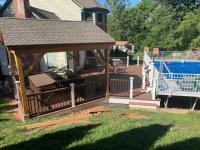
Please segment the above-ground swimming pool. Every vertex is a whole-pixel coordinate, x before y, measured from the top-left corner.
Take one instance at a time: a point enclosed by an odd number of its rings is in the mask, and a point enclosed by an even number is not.
[[[158,71],[164,73],[173,73],[190,74],[200,74],[200,62],[193,62],[181,61],[183,62],[179,61],[165,61],[163,62],[159,61],[155,61],[154,64]],[[163,68],[163,64],[166,64],[167,68],[164,66]]]

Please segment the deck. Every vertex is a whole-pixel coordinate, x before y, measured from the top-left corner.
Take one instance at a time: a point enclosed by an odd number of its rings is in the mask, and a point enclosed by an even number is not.
[[[127,81],[126,85],[128,85],[127,89],[126,87],[122,85],[122,89],[118,88],[118,91],[121,91],[117,93],[112,93],[112,89],[111,92],[111,97],[115,97],[128,98],[130,97],[130,86],[129,88],[130,81],[130,77],[134,77],[133,84],[133,99],[142,100],[151,100],[152,98],[151,94],[149,93],[145,93],[147,92],[143,90],[141,86],[142,86],[142,67],[140,66],[129,66],[124,73],[110,73],[110,78],[111,82],[113,80],[119,83],[119,84],[123,84],[124,81]],[[112,86],[112,85],[113,84],[109,85]]]

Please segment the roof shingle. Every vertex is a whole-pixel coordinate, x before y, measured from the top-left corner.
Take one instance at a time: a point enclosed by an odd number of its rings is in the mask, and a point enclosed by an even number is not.
[[[0,33],[2,33],[3,41],[6,46],[35,45],[58,44],[76,44],[99,43],[111,43],[115,42],[113,38],[111,37],[97,26],[90,22],[78,22],[68,21],[52,20],[48,20],[26,19],[4,18],[0,18]]]
[[[95,0],[73,0],[76,2],[84,8],[104,8]]]

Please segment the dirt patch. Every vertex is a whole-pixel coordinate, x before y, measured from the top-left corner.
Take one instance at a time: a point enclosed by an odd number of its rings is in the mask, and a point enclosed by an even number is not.
[[[124,115],[131,119],[143,119],[147,120],[151,118],[150,117],[146,115],[138,113],[124,113],[121,115]]]
[[[60,126],[66,125],[79,124],[88,124],[89,122],[89,118],[93,115],[98,115],[104,112],[105,112],[109,111],[104,107],[106,106],[100,106],[96,107],[82,111],[77,113],[71,114],[66,117],[60,119],[39,123],[23,126],[20,127],[20,129],[30,130],[39,129],[43,128],[48,130],[49,129],[54,128]]]
[[[186,109],[179,109],[171,108],[167,109],[161,108],[157,110],[159,111],[157,112],[165,112],[173,114],[177,114],[181,115],[188,114],[188,113],[193,111]]]
[[[89,119],[90,115],[79,115],[81,116],[73,115],[69,115],[71,116],[60,119],[49,121],[39,123],[23,126],[20,127],[20,129],[32,130],[37,129],[42,129],[40,128],[49,129],[54,128],[60,126],[66,125],[79,124],[85,124],[89,123]]]

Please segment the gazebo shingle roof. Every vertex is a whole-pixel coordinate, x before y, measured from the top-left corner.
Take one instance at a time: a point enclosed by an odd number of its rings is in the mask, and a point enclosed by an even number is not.
[[[9,46],[32,45],[36,45],[59,44],[73,44],[102,43],[111,43],[115,42],[113,38],[111,37],[97,26],[90,22],[80,22],[53,20],[47,20],[27,19],[5,18],[0,18],[0,33],[2,34],[4,45]]]

